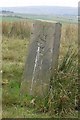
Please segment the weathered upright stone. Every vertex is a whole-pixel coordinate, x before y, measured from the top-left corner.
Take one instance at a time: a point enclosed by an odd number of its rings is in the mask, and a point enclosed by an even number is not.
[[[24,77],[24,81],[22,82],[21,91],[27,94],[35,96],[45,96],[47,93],[49,89],[50,81],[50,77],[53,73],[57,66],[58,59],[59,53],[60,40],[61,32],[61,25],[60,23],[56,23],[43,21],[36,21],[33,23],[33,27],[31,33],[31,38],[29,50],[25,67]]]

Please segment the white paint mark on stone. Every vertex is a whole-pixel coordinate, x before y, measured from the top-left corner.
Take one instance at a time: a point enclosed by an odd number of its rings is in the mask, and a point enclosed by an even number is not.
[[[38,42],[38,47],[36,56],[34,68],[33,73],[32,80],[30,94],[32,91],[33,83],[35,75],[35,73],[37,65],[39,58],[40,45]]]

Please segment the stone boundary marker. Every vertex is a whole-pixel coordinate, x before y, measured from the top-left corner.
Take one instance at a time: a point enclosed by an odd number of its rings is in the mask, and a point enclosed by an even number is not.
[[[42,21],[36,20],[33,24],[33,25],[31,33],[31,38],[30,43],[29,50],[26,63],[25,66],[24,76],[24,80],[22,81],[21,88],[21,93],[23,93],[34,96],[43,96],[43,97],[47,95],[49,90],[50,84],[50,78],[53,77],[54,71],[57,67],[58,63],[59,51],[60,44],[61,30],[61,24],[59,23],[50,22],[46,21]]]

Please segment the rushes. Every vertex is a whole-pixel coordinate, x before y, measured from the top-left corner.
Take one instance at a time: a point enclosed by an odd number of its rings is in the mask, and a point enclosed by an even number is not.
[[[78,56],[76,52],[75,54],[75,52],[72,48],[72,50],[69,48],[67,52],[62,61],[62,62],[59,67],[59,71],[68,72],[69,72],[73,69],[76,69],[77,65]],[[76,62],[76,63],[75,64],[75,62]],[[75,67],[74,68],[74,66],[75,66]]]
[[[78,94],[77,84],[78,74],[78,69],[77,58],[78,60],[77,56],[77,52],[74,52],[73,49],[68,49],[67,53],[66,54],[62,60],[62,61],[58,68],[58,71],[55,71],[55,76],[54,76],[50,86],[51,86],[50,89],[48,97],[46,97],[42,100],[39,100],[43,102],[37,102],[37,106],[40,108],[37,108],[43,111],[41,112],[47,112],[51,115],[57,117],[69,117],[69,116],[73,117],[77,116],[75,108],[75,98],[77,98]],[[40,107],[39,105],[40,103]]]

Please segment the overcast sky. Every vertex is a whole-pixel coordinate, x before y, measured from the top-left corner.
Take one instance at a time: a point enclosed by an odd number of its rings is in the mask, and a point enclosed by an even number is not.
[[[50,6],[64,6],[77,7],[78,5],[78,1],[80,0],[0,0],[0,7],[9,7],[22,6],[45,6],[43,5]]]

